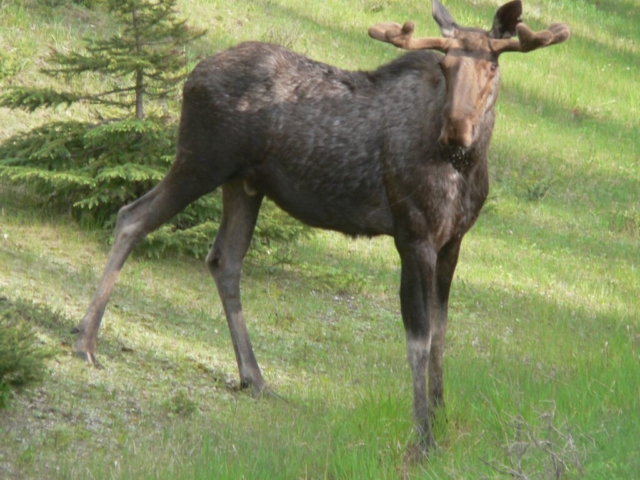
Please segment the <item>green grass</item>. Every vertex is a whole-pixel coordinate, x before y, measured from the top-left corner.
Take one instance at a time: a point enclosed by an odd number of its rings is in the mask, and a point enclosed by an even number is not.
[[[106,368],[94,371],[72,356],[69,330],[84,313],[106,260],[107,249],[98,233],[81,229],[60,213],[35,210],[19,189],[0,187],[0,296],[38,304],[57,315],[35,323],[41,340],[58,351],[44,384],[13,396],[12,409],[0,415],[0,478],[334,478],[508,478],[507,468],[541,478],[555,478],[546,444],[567,469],[563,478],[634,479],[640,469],[640,260],[640,183],[638,59],[640,1],[524,1],[524,20],[538,29],[556,20],[570,23],[574,35],[568,43],[529,54],[505,54],[501,62],[503,85],[490,157],[492,188],[484,213],[465,240],[452,292],[445,367],[447,421],[435,426],[439,449],[427,462],[405,462],[406,447],[411,441],[411,394],[398,301],[399,264],[391,239],[355,240],[322,232],[293,247],[288,258],[250,257],[244,269],[243,298],[256,353],[269,383],[285,399],[267,398],[256,401],[237,389],[236,366],[224,316],[212,282],[202,262],[180,257],[154,261],[134,257],[126,264],[105,316],[97,355]],[[438,33],[424,1],[379,0],[304,2],[297,0],[189,1],[181,5],[192,23],[210,30],[188,53],[193,60],[247,39],[276,40],[322,61],[353,69],[370,69],[399,55],[392,47],[367,39],[366,28],[379,21],[415,20],[422,35]],[[102,14],[73,6],[45,8],[32,1],[4,2],[0,16],[4,69],[13,72],[0,81],[43,83],[36,70],[50,45],[74,49],[81,37],[108,32],[112,22]],[[459,23],[488,26],[498,1],[445,2]],[[0,139],[50,118],[50,113],[25,114],[0,110]],[[81,110],[54,115],[87,115]]]

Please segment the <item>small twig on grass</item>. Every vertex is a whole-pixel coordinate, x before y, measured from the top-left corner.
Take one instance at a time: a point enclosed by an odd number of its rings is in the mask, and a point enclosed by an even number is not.
[[[583,456],[566,422],[559,426],[555,426],[555,403],[550,411],[545,412],[535,411],[539,424],[534,424],[527,421],[522,414],[519,400],[518,402],[518,415],[509,417],[503,428],[505,438],[501,441],[494,440],[504,457],[502,461],[494,459],[489,460],[481,459],[483,463],[502,476],[514,479],[520,479],[541,478],[551,480],[560,480],[570,473],[574,473],[578,476],[583,476],[582,464]]]

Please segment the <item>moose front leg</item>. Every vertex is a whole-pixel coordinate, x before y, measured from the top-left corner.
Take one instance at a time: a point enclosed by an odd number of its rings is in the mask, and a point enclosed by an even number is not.
[[[413,243],[409,246],[397,245],[402,262],[400,294],[402,316],[406,334],[407,344],[407,359],[411,369],[413,384],[413,411],[418,437],[418,447],[421,452],[425,453],[435,445],[430,423],[430,409],[427,399],[427,388],[426,375],[429,364],[432,337],[431,324],[431,309],[434,304],[436,253],[427,243]]]
[[[438,410],[444,410],[443,362],[444,348],[448,314],[448,302],[451,284],[458,259],[462,237],[453,240],[444,246],[438,254],[436,268],[436,288],[435,303],[432,308],[433,316],[430,323],[431,331],[431,344],[430,359],[428,368],[429,376],[429,400],[430,412],[433,418]]]

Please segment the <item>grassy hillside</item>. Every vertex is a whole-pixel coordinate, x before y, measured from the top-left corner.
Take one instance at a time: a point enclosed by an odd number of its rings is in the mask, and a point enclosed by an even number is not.
[[[574,36],[566,44],[528,54],[505,54],[501,60],[503,83],[490,159],[491,193],[483,214],[466,239],[452,291],[444,377],[448,422],[437,426],[438,453],[422,464],[405,464],[404,453],[411,436],[411,393],[398,300],[399,263],[391,239],[353,240],[322,232],[272,259],[249,257],[243,274],[244,305],[256,352],[267,381],[282,398],[253,399],[237,389],[235,361],[220,302],[204,264],[188,258],[129,259],[103,321],[98,354],[105,368],[94,370],[71,356],[72,338],[68,331],[85,312],[109,251],[96,232],[81,229],[62,214],[32,208],[22,189],[0,185],[0,296],[23,307],[43,342],[58,350],[46,382],[13,397],[11,409],[0,413],[0,478],[334,478],[546,478],[633,479],[640,470],[640,130],[640,32],[640,0],[524,0],[524,20],[537,29],[559,20],[571,24]],[[401,52],[368,38],[365,30],[375,22],[415,20],[420,34],[437,34],[426,0],[363,0],[308,2],[300,0],[184,0],[181,7],[191,23],[210,30],[188,53],[194,64],[201,57],[246,39],[277,41],[317,59],[350,69],[368,69],[395,58]],[[37,71],[50,46],[73,50],[84,36],[108,34],[113,22],[99,10],[35,0],[13,0],[0,4],[0,83],[46,84]],[[87,115],[82,109],[28,114],[0,109],[0,140],[54,116]],[[445,1],[458,23],[489,27],[498,1]]]

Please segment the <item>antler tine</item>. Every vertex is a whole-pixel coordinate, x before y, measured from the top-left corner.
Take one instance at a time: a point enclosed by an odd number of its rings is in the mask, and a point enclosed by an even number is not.
[[[384,42],[391,43],[387,36],[387,31],[390,38],[398,36],[401,33],[402,27],[400,24],[392,22],[385,22],[383,23],[379,23],[369,28],[368,33],[371,38]]]
[[[402,27],[396,23],[380,23],[371,27],[368,32],[370,37],[377,40],[392,44],[397,47],[407,50],[433,49],[443,51],[446,49],[448,42],[446,38],[426,38],[416,39],[412,38],[415,28],[415,24],[408,20]]]
[[[497,39],[491,41],[492,49],[498,54],[506,52],[519,52],[526,53],[541,48],[566,41],[570,36],[570,29],[566,24],[560,23],[554,23],[546,30],[535,32],[523,23],[519,23],[516,28],[518,39],[509,39],[505,40]]]

